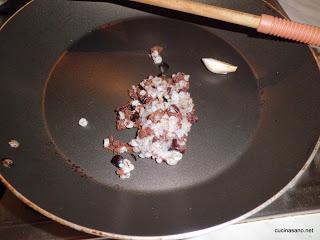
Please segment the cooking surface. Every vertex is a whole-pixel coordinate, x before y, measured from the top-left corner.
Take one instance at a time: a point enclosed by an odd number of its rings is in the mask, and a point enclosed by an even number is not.
[[[0,204],[0,236],[11,236],[13,240],[19,236],[24,236],[24,240],[27,236],[31,236],[30,239],[40,238],[47,239],[59,238],[64,239],[82,239],[91,238],[91,236],[86,235],[52,222],[41,215],[31,210],[23,204],[16,200],[9,191],[4,191]],[[299,182],[288,191],[284,195],[269,206],[252,217],[248,220],[253,220],[262,217],[273,217],[277,215],[296,214],[308,211],[317,211],[320,207],[320,201],[317,199],[320,194],[320,171],[319,167],[320,158],[318,154],[317,159],[304,174],[301,178]]]
[[[66,158],[82,168],[86,174],[97,182],[107,187],[120,186],[123,191],[156,192],[181,189],[203,184],[212,179],[222,179],[232,166],[242,159],[240,154],[252,146],[260,132],[258,126],[263,116],[260,104],[261,99],[254,76],[245,60],[228,44],[210,32],[196,26],[169,20],[147,19],[127,20],[111,26],[103,27],[85,36],[72,46],[57,64],[48,81],[45,96],[45,113],[49,131],[59,152],[63,152]],[[129,181],[120,181],[114,174],[115,169],[106,164],[106,159],[112,159],[112,153],[101,147],[101,140],[110,135],[127,142],[136,136],[135,129],[120,131],[115,131],[115,109],[128,101],[127,90],[150,74],[156,76],[159,70],[147,56],[148,50],[154,45],[154,38],[165,49],[161,55],[170,67],[168,71],[170,75],[181,71],[190,75],[190,90],[195,106],[196,112],[200,120],[192,126],[187,143],[188,150],[177,166],[156,163],[147,158],[143,159],[139,158],[135,163],[135,169]],[[232,59],[239,67],[238,73],[216,78],[205,68],[200,60],[202,56],[213,56],[223,60]],[[77,127],[78,116],[85,116],[91,123],[87,130]],[[137,41],[132,37],[129,45],[126,39],[126,35],[133,36],[145,36]],[[196,41],[201,47],[190,49]]]
[[[0,217],[0,236],[6,236],[7,240],[14,239],[47,239],[96,239],[96,237],[79,232],[59,224],[34,211],[18,200],[16,198],[10,191],[6,190],[4,186],[1,186]],[[313,212],[319,212],[320,208],[320,154],[318,154],[316,159],[306,171],[297,184],[270,205],[245,221],[254,221],[258,219],[262,219],[271,218],[289,215],[295,215]]]

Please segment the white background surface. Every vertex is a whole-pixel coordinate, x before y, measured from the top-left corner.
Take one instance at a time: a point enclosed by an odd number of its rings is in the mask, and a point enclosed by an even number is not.
[[[299,240],[303,239],[318,240],[320,239],[320,213],[315,214],[311,214],[295,216],[279,218],[267,220],[263,220],[254,222],[246,223],[235,224],[216,231],[206,235],[194,238],[191,240],[227,240],[231,239],[244,240]],[[283,228],[290,229],[294,228],[298,229],[303,228],[303,229],[308,228],[308,229],[313,228],[313,233],[276,233],[274,229],[284,229]]]

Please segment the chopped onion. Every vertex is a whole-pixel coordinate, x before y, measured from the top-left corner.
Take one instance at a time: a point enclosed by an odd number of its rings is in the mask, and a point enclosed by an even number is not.
[[[81,127],[87,127],[88,126],[88,122],[87,119],[83,118],[81,118],[78,123]]]

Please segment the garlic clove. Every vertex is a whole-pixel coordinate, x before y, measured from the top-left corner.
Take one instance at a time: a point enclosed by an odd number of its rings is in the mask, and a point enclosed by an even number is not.
[[[202,58],[202,61],[208,70],[214,73],[221,74],[226,74],[231,72],[235,72],[236,71],[238,67],[225,62],[221,61],[211,58]]]

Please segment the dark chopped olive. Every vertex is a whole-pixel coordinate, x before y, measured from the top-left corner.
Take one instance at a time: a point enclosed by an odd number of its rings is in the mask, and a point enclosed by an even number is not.
[[[116,155],[112,158],[111,162],[112,164],[119,168],[123,167],[124,165],[124,158],[120,155]]]
[[[144,104],[145,104],[146,100],[147,100],[147,96],[143,95],[145,96],[141,96],[140,94],[139,98],[140,102]]]
[[[159,68],[162,76],[162,74],[164,74],[168,71],[169,67],[169,65],[167,63],[163,62],[159,65]]]
[[[135,113],[131,115],[130,120],[134,122],[137,122],[135,121],[139,119],[139,114],[140,113],[136,112]]]
[[[173,139],[172,142],[171,146],[169,150],[176,150],[178,146],[178,144],[177,139]]]
[[[1,160],[3,166],[7,168],[11,168],[14,164],[13,160],[12,160],[8,158],[5,158]]]
[[[134,154],[130,154],[135,161],[137,161],[137,159],[135,155]]]
[[[131,111],[135,110],[135,106],[131,105],[130,104],[130,109]]]
[[[186,152],[186,147],[184,146],[179,145],[177,139],[173,139],[172,144],[169,150],[171,151],[174,150],[178,151],[183,154]]]
[[[151,101],[152,101],[152,98],[148,97],[145,97],[144,95],[144,97],[140,99],[140,100],[142,104],[146,104]]]

